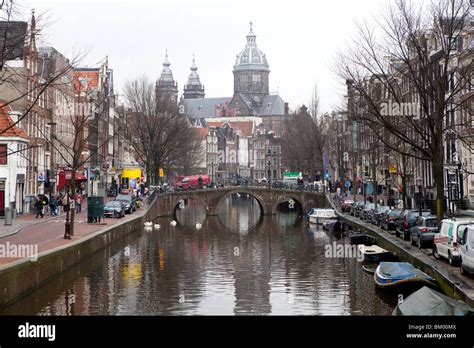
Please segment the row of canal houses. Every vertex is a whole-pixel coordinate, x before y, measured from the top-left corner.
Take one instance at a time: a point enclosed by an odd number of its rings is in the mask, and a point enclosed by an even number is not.
[[[96,67],[77,67],[77,58],[68,58],[52,46],[41,46],[40,41],[41,31],[37,25],[33,10],[29,21],[0,21],[0,213],[0,217],[4,217],[6,207],[15,214],[28,213],[33,207],[35,197],[40,194],[55,195],[64,191],[66,183],[65,176],[65,169],[71,166],[73,153],[76,148],[74,141],[77,131],[77,118],[85,116],[88,120],[81,129],[83,145],[80,146],[81,166],[77,168],[76,179],[79,188],[86,192],[100,193],[119,173],[120,161],[127,156],[127,144],[118,142],[119,121],[115,106],[116,100],[113,90],[113,70],[109,68],[107,57]]]

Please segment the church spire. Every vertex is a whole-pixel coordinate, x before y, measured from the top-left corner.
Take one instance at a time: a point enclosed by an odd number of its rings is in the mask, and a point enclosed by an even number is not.
[[[197,72],[198,68],[195,62],[195,57],[193,53],[193,60],[192,64],[190,68],[191,72],[189,76],[188,81],[185,86],[183,95],[184,99],[191,99],[204,98],[205,96],[204,87],[201,83],[200,78]]]
[[[250,30],[248,35],[247,36],[247,46],[256,46],[256,36],[253,32],[253,23],[254,22],[250,21]]]
[[[162,64],[163,68],[161,72],[161,75],[157,83],[157,93],[160,93],[162,96],[167,95],[177,101],[178,88],[176,83],[173,77],[172,71],[170,68],[171,64],[168,58],[168,51],[166,48],[165,53],[165,59]]]

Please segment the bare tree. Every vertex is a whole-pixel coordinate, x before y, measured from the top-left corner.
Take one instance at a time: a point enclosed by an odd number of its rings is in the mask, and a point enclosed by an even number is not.
[[[147,184],[159,182],[159,169],[164,167],[171,168],[181,167],[188,171],[196,161],[196,155],[199,151],[197,135],[194,131],[187,117],[179,112],[177,104],[167,95],[155,89],[155,84],[150,81],[144,76],[127,82],[124,91],[126,101],[130,110],[128,121],[129,130],[128,137],[139,159],[145,166],[148,180]]]
[[[316,122],[318,116],[320,111],[320,103],[318,87],[317,83],[314,84],[312,95],[311,98],[309,105],[309,113],[315,122]]]
[[[465,37],[469,14],[469,3],[464,0],[440,0],[432,4],[431,11],[428,17],[423,6],[418,7],[410,0],[396,0],[377,22],[376,29],[364,24],[359,25],[357,36],[350,51],[339,55],[336,71],[349,85],[349,89],[356,97],[360,108],[352,116],[372,128],[379,141],[389,149],[405,156],[431,162],[436,189],[436,211],[439,220],[444,216],[444,182],[443,177],[444,151],[443,141],[463,125],[453,116],[455,111],[463,107],[459,99],[472,75],[473,67],[472,59],[462,64],[457,64]],[[404,105],[415,105],[420,109],[415,112],[404,112]],[[397,104],[400,108],[394,111],[386,108],[389,101]]]
[[[320,122],[313,119],[311,115],[307,112],[307,108],[303,106],[298,113],[295,113],[286,119],[285,131],[282,137],[282,150],[283,160],[288,167],[292,170],[301,171],[308,174],[309,180],[314,180],[316,170],[323,170],[323,153],[325,146],[325,137],[322,131]]]

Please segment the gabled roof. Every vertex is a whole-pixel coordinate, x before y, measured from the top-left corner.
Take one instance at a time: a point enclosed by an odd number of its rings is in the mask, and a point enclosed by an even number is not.
[[[207,98],[189,99],[185,99],[183,102],[185,114],[190,118],[208,118],[215,117],[215,110],[218,105],[224,106],[231,101],[232,97],[225,97],[221,98]]]
[[[205,140],[208,134],[208,128],[202,127],[195,127],[194,130],[197,134],[200,140]]]
[[[207,123],[209,127],[221,128],[225,125],[223,124],[228,124],[235,132],[242,135],[246,137],[250,137],[253,135],[254,129],[254,122],[250,120],[247,121],[208,121]]]
[[[219,106],[225,107],[226,103],[230,105],[234,97],[225,97],[221,98],[208,98],[188,99],[184,99],[183,102],[185,113],[189,118],[206,118],[221,117],[220,114],[216,114],[216,107],[217,109],[217,113],[219,113]],[[260,107],[254,107],[251,100],[245,94],[239,94],[238,96],[246,106],[252,110],[251,114],[245,116],[255,116],[259,117],[270,116],[279,116],[284,115],[285,109],[285,104],[282,98],[278,95],[273,95],[263,96]],[[222,115],[224,117],[227,115]]]
[[[285,109],[285,103],[282,98],[278,95],[267,95],[269,96],[264,96],[262,100],[262,104],[259,110],[258,111],[258,116],[262,117],[263,116],[279,116],[284,115]]]
[[[7,128],[14,124],[13,120],[11,118],[8,113],[12,110],[9,106],[0,107],[0,137],[19,137],[28,140],[27,134],[25,130],[16,126],[16,125],[11,128],[7,130]],[[3,102],[0,102],[0,105],[3,105]]]

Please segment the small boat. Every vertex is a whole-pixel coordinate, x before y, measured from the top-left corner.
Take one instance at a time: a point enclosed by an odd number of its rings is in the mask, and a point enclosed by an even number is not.
[[[393,315],[402,316],[470,316],[474,315],[474,308],[470,308],[465,302],[455,300],[431,288],[425,286],[408,296],[402,303],[397,305],[393,312]]]
[[[153,222],[149,221],[151,222],[146,222],[144,223],[144,227],[153,227]]]
[[[358,246],[359,250],[364,256],[364,260],[367,261],[377,263],[385,261],[394,261],[398,259],[395,254],[392,253],[376,245],[367,246],[362,244]]]
[[[327,220],[322,223],[324,229],[325,229],[328,231],[334,231],[335,229],[339,229],[341,228],[341,224],[339,220],[329,219],[331,220]]]
[[[376,242],[376,238],[368,235],[359,231],[355,231],[357,232],[352,232],[350,235],[350,243],[358,245],[358,244],[362,244],[366,246],[371,246],[375,244]]]
[[[334,209],[318,209],[314,208],[309,211],[307,215],[308,217],[309,223],[318,224],[322,224],[327,220],[335,220],[337,217],[336,213]]]
[[[396,288],[403,285],[424,286],[422,285],[435,286],[434,278],[416,268],[412,264],[405,262],[381,262],[377,268],[374,276],[375,284],[381,288]]]
[[[200,223],[196,223],[196,227],[195,225],[196,229],[198,229],[198,230],[202,228],[202,224]]]
[[[375,274],[376,270],[376,268],[370,268],[370,267],[366,265],[362,265],[363,271],[369,274]]]
[[[154,224],[154,228],[156,229],[160,229],[161,227],[161,225],[159,224]]]
[[[177,222],[174,220],[170,222],[170,225],[175,226],[177,225]]]

